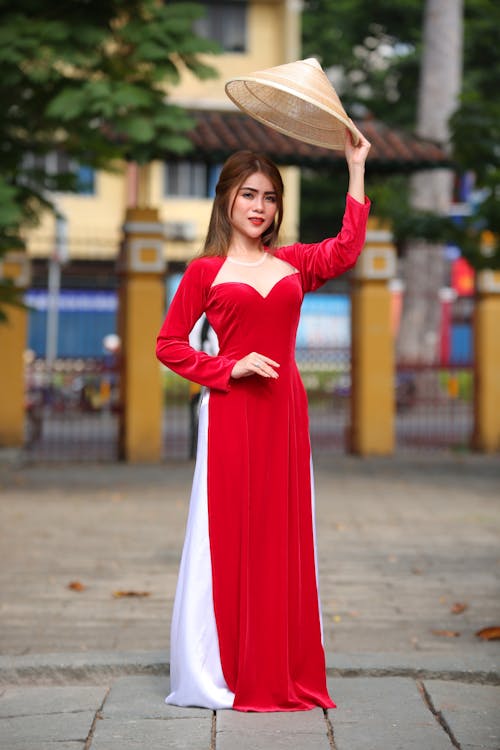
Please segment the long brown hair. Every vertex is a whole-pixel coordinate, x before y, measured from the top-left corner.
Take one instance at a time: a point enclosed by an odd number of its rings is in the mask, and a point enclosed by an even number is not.
[[[270,181],[276,194],[277,210],[275,218],[273,222],[261,237],[263,244],[271,247],[276,246],[283,215],[283,183],[279,170],[272,161],[262,154],[246,150],[237,152],[227,159],[222,168],[216,188],[216,192],[207,234],[201,256],[226,256],[232,236],[232,227],[230,221],[230,215],[233,207],[228,204],[233,191],[237,190],[249,176],[257,172],[264,174]]]

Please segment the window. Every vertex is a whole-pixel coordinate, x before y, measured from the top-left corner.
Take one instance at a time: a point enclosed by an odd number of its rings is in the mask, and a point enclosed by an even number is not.
[[[83,195],[95,195],[95,172],[93,168],[85,165],[79,165],[77,168],[77,193]]]
[[[205,10],[205,15],[195,23],[195,31],[201,36],[218,42],[225,52],[245,52],[247,47],[247,0],[228,0],[224,2],[210,2],[206,0],[199,3]]]
[[[43,156],[35,156],[30,153],[26,154],[23,160],[23,167],[27,170],[39,170],[51,175],[65,175],[72,174],[76,176],[76,193],[82,195],[95,195],[95,170],[90,166],[78,164],[75,160],[70,159],[64,152],[57,152],[53,151]]]
[[[169,162],[165,164],[165,197],[194,198],[212,198],[215,194],[215,186],[221,169],[221,165],[212,165],[202,162],[196,162],[181,161],[177,162]]]

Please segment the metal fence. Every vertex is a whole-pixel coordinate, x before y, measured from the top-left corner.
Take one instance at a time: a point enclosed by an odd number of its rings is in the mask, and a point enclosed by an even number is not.
[[[455,449],[470,449],[473,427],[473,407],[474,373],[473,366],[471,362],[452,365],[430,365],[398,363],[397,370],[397,381],[400,395],[396,415],[396,441],[398,450],[412,449],[431,450],[438,448]]]
[[[351,355],[350,348],[318,348],[298,349],[296,355],[298,366],[308,395],[311,444],[313,453],[332,452],[343,452],[347,443],[347,435],[350,423],[350,361]]]
[[[297,350],[296,357],[300,372],[308,395],[311,441],[313,452],[343,451],[346,441],[345,437],[349,422],[350,396],[350,350],[346,348],[308,348]],[[184,459],[194,457],[197,433],[196,413],[199,395],[199,389],[173,373],[165,370],[164,375],[164,419],[163,428],[165,457],[169,459]]]
[[[194,457],[195,453],[197,430],[197,404],[201,390],[195,385],[190,383],[180,376],[166,369],[163,375],[164,402],[163,425],[163,436],[164,454],[166,459],[186,459]]]
[[[57,461],[77,460],[82,461],[105,461],[116,460],[118,456],[118,442],[119,376],[113,361],[109,359],[58,359],[49,370],[44,360],[36,359],[26,364],[25,375],[26,412],[25,429],[25,455],[30,460]]]
[[[112,461],[118,459],[119,405],[119,375],[113,363],[103,359],[57,360],[53,369],[48,372],[44,360],[36,359],[26,365],[26,457],[33,460]],[[396,450],[469,449],[473,427],[473,368],[471,363],[444,367],[403,364],[399,363],[395,383],[396,421]],[[312,453],[344,452],[347,448],[350,423],[351,378],[349,349],[299,349],[297,353],[297,361],[308,396]],[[164,454],[165,459],[185,460],[194,457],[196,443],[198,388],[166,369],[164,375],[164,416],[163,420]]]

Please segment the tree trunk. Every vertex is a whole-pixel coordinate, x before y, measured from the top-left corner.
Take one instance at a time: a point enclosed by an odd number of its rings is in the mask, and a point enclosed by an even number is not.
[[[445,148],[449,148],[449,119],[456,107],[461,85],[463,21],[463,0],[426,0],[424,11],[423,44],[419,91],[417,136],[437,142]],[[398,341],[398,355],[401,360],[431,363],[437,360],[439,349],[439,331],[440,311],[439,290],[446,282],[443,246],[419,241],[408,242],[402,267],[405,292],[402,318]],[[446,215],[449,210],[453,192],[453,171],[440,169],[423,171],[415,174],[411,179],[411,201],[414,208]]]

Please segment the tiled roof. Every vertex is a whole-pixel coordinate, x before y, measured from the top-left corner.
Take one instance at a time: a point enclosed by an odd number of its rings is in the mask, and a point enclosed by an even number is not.
[[[236,150],[245,149],[265,152],[281,165],[320,166],[337,162],[344,159],[342,152],[322,148],[298,141],[267,127],[250,117],[238,112],[225,112],[209,110],[192,112],[197,124],[189,136],[196,150],[189,155],[213,162],[220,162]],[[380,122],[373,119],[368,119],[361,122],[356,123],[372,144],[369,159],[371,168],[377,171],[411,171],[417,169],[448,166],[451,162],[445,153],[438,145],[422,140],[403,132],[392,129]]]

